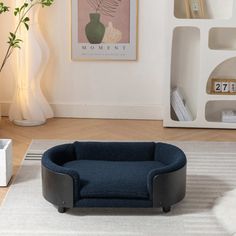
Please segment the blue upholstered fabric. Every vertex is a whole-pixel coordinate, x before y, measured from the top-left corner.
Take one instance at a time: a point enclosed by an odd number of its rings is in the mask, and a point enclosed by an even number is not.
[[[77,160],[99,160],[120,161],[149,161],[153,160],[154,156],[155,144],[154,142],[76,142],[74,143],[76,154]]]
[[[162,168],[163,164],[157,161],[107,161],[85,160],[81,160],[77,161],[66,162],[63,166],[67,168],[75,171],[79,174],[80,178],[80,198],[130,198],[145,199],[149,199],[149,195],[147,187],[147,177],[149,172],[154,170],[157,168]]]
[[[170,144],[164,143],[158,142],[160,143],[156,143],[155,153],[154,156],[154,160],[159,161],[170,167],[171,167],[172,170],[176,170],[182,167],[186,164],[186,158],[184,152],[179,148],[175,146]]]
[[[51,170],[56,172],[70,175],[74,181],[74,201],[77,206],[120,206],[127,207],[138,206],[143,207],[151,205],[149,200],[152,198],[152,191],[153,176],[168,173],[182,168],[186,163],[186,158],[184,153],[178,148],[172,145],[163,143],[143,142],[76,142],[72,144],[66,144],[57,146],[50,149],[43,154],[42,165]]]
[[[88,198],[84,199],[81,199],[75,203],[75,207],[82,207],[80,208],[87,207],[107,207],[126,208],[148,208],[153,207],[153,203],[151,200],[135,199],[123,199],[115,198],[117,199],[101,198]]]

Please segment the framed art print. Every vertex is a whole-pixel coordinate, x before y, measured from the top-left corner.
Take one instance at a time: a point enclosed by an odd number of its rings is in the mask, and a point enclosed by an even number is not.
[[[72,0],[72,19],[71,23],[72,31],[72,60],[136,60],[137,54],[137,0]]]

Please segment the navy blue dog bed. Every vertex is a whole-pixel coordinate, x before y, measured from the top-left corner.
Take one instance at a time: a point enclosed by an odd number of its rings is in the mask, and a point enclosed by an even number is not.
[[[170,144],[149,142],[73,142],[75,143],[59,145],[49,149],[43,154],[42,161],[42,179],[43,195],[46,200],[57,206],[60,213],[65,212],[67,208],[80,207],[133,207],[137,208],[156,207],[162,207],[164,212],[170,211],[172,205],[183,199],[185,195],[186,185],[186,157],[182,150]]]

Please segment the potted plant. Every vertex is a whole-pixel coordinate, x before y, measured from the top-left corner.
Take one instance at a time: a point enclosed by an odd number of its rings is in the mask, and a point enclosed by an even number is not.
[[[0,74],[3,69],[7,61],[13,52],[16,48],[20,49],[20,45],[22,41],[18,36],[19,29],[21,25],[24,25],[27,30],[29,30],[29,24],[30,20],[28,16],[29,11],[34,7],[38,5],[40,5],[43,7],[50,6],[55,1],[53,0],[30,0],[24,2],[23,5],[14,9],[14,15],[19,18],[17,25],[14,31],[9,33],[8,42],[8,47],[3,60],[0,65]],[[3,3],[5,2],[0,2],[0,14],[7,12],[11,9]]]

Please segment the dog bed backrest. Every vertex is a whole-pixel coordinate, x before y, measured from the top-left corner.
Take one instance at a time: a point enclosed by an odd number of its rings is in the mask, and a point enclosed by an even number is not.
[[[121,161],[150,161],[154,160],[154,156],[155,144],[154,142],[80,142],[76,141],[74,145],[76,155],[76,159],[81,160],[100,160]]]

